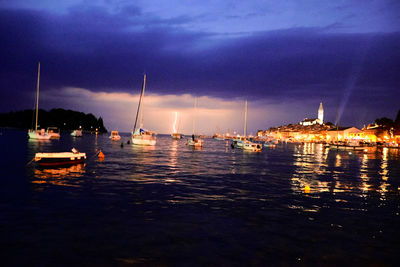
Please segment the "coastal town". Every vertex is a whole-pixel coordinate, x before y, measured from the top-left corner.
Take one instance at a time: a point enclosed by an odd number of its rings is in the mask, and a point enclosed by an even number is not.
[[[323,105],[321,101],[318,110],[318,117],[310,119],[306,118],[302,121],[296,124],[289,124],[276,127],[272,127],[267,130],[259,130],[257,133],[257,139],[263,139],[267,138],[285,142],[307,142],[322,143],[353,142],[372,145],[383,145],[393,147],[398,147],[400,143],[400,121],[399,114],[395,121],[386,118],[378,119],[373,123],[369,123],[360,129],[354,126],[342,127],[329,122],[324,122],[324,114]]]

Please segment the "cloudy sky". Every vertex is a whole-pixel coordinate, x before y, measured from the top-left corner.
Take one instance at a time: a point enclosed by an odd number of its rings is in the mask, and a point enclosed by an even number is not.
[[[41,61],[40,107],[46,109],[59,107],[92,113],[103,118],[108,130],[130,131],[133,126],[143,74],[148,74],[144,107],[144,127],[163,133],[171,133],[175,110],[179,115],[179,131],[191,134],[195,117],[196,132],[208,133],[230,131],[243,132],[244,100],[249,100],[248,127],[250,132],[288,123],[296,123],[306,117],[316,117],[319,103],[323,102],[326,121],[335,122],[338,107],[340,111],[340,124],[361,126],[383,116],[394,118],[399,109],[400,67],[400,1],[323,1],[319,0],[275,1],[221,1],[217,0],[189,1],[146,0],[128,1],[100,1],[0,0],[0,29],[1,47],[0,82],[1,112],[33,108],[38,61]],[[194,97],[198,97],[198,109],[193,112]]]

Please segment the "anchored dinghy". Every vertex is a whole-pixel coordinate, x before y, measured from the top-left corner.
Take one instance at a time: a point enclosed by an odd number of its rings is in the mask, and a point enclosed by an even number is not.
[[[35,156],[34,161],[38,163],[41,166],[60,166],[78,164],[84,162],[86,159],[86,153],[82,153],[77,150],[78,149],[73,148],[71,152],[66,152],[44,153],[36,153]]]

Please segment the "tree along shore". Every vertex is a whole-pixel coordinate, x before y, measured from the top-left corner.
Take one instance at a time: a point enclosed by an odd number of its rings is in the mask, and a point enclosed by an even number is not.
[[[102,117],[96,118],[92,113],[86,114],[78,111],[59,109],[54,109],[47,111],[39,108],[39,115],[38,128],[57,127],[61,130],[73,130],[81,128],[85,131],[95,131],[97,128],[99,132],[108,132],[104,125]],[[27,110],[5,113],[0,113],[0,127],[8,127],[22,129],[33,129],[35,126],[35,110],[31,110],[27,109]]]

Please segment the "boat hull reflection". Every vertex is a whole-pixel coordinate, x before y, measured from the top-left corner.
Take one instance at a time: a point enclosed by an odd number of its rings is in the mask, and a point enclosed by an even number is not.
[[[71,166],[65,167],[49,167],[37,166],[34,170],[34,174],[35,178],[42,179],[52,179],[51,181],[49,180],[46,182],[57,184],[59,184],[59,180],[57,183],[54,179],[56,178],[67,177],[79,177],[83,176],[85,172],[85,168],[86,164],[84,163],[79,163],[81,164],[76,164]]]

